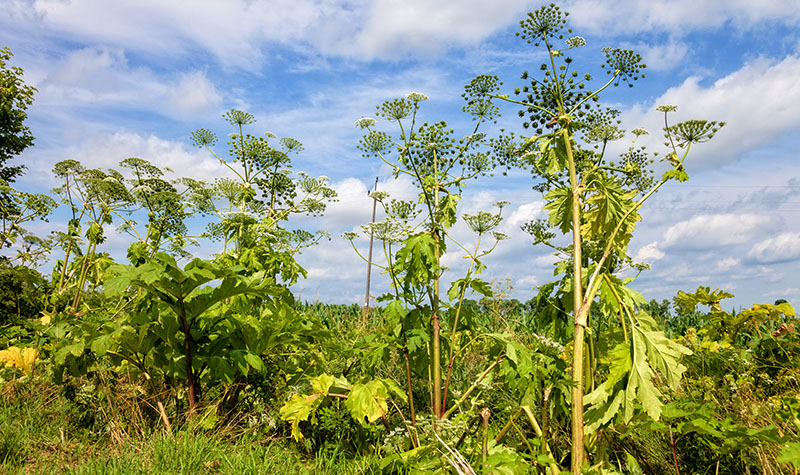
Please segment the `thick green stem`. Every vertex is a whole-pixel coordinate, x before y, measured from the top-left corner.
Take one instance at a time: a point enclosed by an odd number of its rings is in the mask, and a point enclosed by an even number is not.
[[[524,411],[520,408],[513,414],[505,426],[499,432],[494,439],[495,443],[499,443],[506,435],[510,430],[514,422]]]
[[[434,394],[433,401],[433,410],[437,418],[441,418],[442,414],[441,381],[441,353],[440,330],[440,320],[438,315],[435,311],[432,316],[432,367],[433,389]]]
[[[569,129],[563,128],[563,138],[568,157],[570,186],[572,194],[573,273],[573,297],[574,327],[572,373],[573,386],[572,391],[572,407],[571,411],[572,419],[572,443],[571,454],[573,474],[580,475],[582,466],[585,460],[584,444],[583,395],[584,391],[583,372],[585,329],[588,312],[583,312],[582,253],[582,240],[580,228],[580,203],[581,189],[578,184],[576,168]]]
[[[82,293],[90,265],[91,260],[93,260],[94,254],[96,247],[96,243],[90,243],[87,249],[87,253],[84,258],[82,265],[75,296],[72,303],[72,309],[76,311],[81,300]]]
[[[59,278],[59,281],[57,287],[57,291],[62,291],[65,279],[67,266],[71,252],[72,243],[71,239],[67,244],[67,248],[65,252],[65,256]]]
[[[488,408],[483,408],[480,414],[481,418],[482,432],[482,445],[481,460],[482,464],[486,462],[488,451],[488,424],[491,413]]]
[[[187,317],[183,298],[179,300],[181,313],[180,317],[182,328],[184,335],[184,343],[185,361],[187,377],[186,383],[187,383],[189,406],[189,415],[193,415],[197,404],[197,398],[194,374],[192,364],[191,337],[191,329]]]
[[[410,419],[412,427],[416,428],[416,417],[414,404],[413,397],[413,391],[411,371],[410,364],[410,355],[407,346],[406,342],[404,340],[404,345],[403,350],[405,362],[406,377],[410,414]]]
[[[434,394],[433,401],[435,418],[441,418],[443,413],[442,400],[441,351],[439,305],[439,261],[441,257],[440,252],[440,234],[438,226],[439,192],[438,165],[438,156],[435,149],[433,153],[434,173],[435,181],[433,193],[434,197],[434,203],[432,216],[433,222],[432,231],[435,243],[435,247],[436,273],[433,284],[434,287],[431,305],[432,313],[432,368],[433,388]]]
[[[59,280],[57,291],[63,290],[63,288],[67,270],[67,267],[72,248],[72,240],[68,238],[72,235],[72,230],[71,226],[68,226],[68,236],[67,248],[65,252],[65,256],[62,267],[60,275]],[[78,224],[83,217],[85,212],[85,208],[83,208],[77,219]],[[75,219],[74,214],[73,215],[73,219]]]

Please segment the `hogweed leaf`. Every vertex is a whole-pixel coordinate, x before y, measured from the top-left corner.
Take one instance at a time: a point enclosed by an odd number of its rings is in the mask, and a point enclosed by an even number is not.
[[[660,418],[664,405],[661,399],[661,393],[653,382],[657,372],[662,375],[670,388],[677,389],[683,373],[687,370],[680,362],[681,356],[691,354],[690,350],[667,338],[651,318],[645,314],[639,314],[629,342],[618,344],[608,353],[611,359],[608,379],[594,391],[587,395],[584,402],[588,407],[586,414],[587,430],[594,432],[617,416],[625,424],[633,418],[638,404],[655,421]]]
[[[290,422],[292,429],[292,435],[297,442],[304,437],[299,429],[299,421],[308,420],[308,418],[324,400],[333,386],[348,388],[350,384],[343,378],[336,378],[327,374],[322,374],[311,379],[312,394],[306,395],[293,394],[291,399],[281,407],[279,412],[282,419]]]
[[[594,180],[585,204],[587,208],[584,214],[585,221],[581,228],[582,235],[589,240],[602,240],[612,234],[621,220],[625,218],[623,225],[614,237],[614,248],[618,251],[625,250],[635,228],[635,223],[641,219],[639,212],[628,213],[635,204],[633,200],[637,194],[636,190],[624,191],[617,180],[602,174]]]
[[[363,425],[365,425],[365,420],[371,423],[376,421],[387,413],[388,409],[388,390],[385,384],[379,380],[374,380],[364,384],[354,384],[345,403],[353,418]]]
[[[0,351],[0,361],[5,367],[9,367],[17,369],[25,374],[29,374],[37,357],[37,351],[33,348],[22,348],[15,346]]]
[[[784,445],[782,449],[780,454],[776,460],[781,463],[791,464],[794,466],[795,470],[800,469],[800,442],[791,442]]]
[[[572,206],[573,196],[569,189],[564,187],[560,187],[549,192],[545,197],[546,203],[543,209],[548,211],[548,221],[553,226],[557,226],[563,234],[567,234],[570,230],[572,225]]]

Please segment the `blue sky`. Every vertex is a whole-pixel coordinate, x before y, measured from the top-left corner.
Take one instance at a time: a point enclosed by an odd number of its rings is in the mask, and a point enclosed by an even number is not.
[[[5,14],[0,17],[0,43],[13,49],[13,64],[26,69],[26,81],[39,89],[28,120],[37,144],[16,160],[29,168],[19,185],[28,190],[45,191],[57,185],[49,172],[55,162],[72,157],[91,167],[114,167],[126,157],[137,156],[193,177],[210,179],[223,173],[218,163],[205,152],[192,148],[187,137],[196,127],[209,127],[223,136],[228,132],[221,113],[236,107],[257,115],[253,131],[298,138],[306,148],[295,160],[295,169],[330,177],[341,198],[322,218],[298,220],[297,226],[331,231],[333,239],[299,257],[310,277],[295,288],[302,299],[346,303],[363,300],[365,265],[338,235],[370,220],[371,206],[366,191],[379,176],[380,188],[401,199],[414,197],[408,183],[392,180],[377,160],[363,159],[356,148],[360,133],[352,124],[383,101],[417,90],[430,97],[423,110],[425,121],[447,120],[460,134],[469,134],[470,119],[460,113],[462,86],[477,74],[498,74],[510,93],[523,70],[537,71],[543,53],[513,36],[520,18],[541,4],[527,1],[421,0],[231,0],[227,1],[129,0],[3,0]],[[659,104],[678,104],[676,120],[699,118],[729,122],[712,142],[694,149],[689,161],[690,182],[668,186],[647,204],[630,250],[653,268],[640,275],[634,285],[649,298],[670,298],[679,290],[693,290],[699,285],[722,287],[737,296],[730,304],[772,303],[777,297],[800,303],[800,196],[800,8],[795,0],[670,0],[644,2],[633,0],[573,0],[560,3],[577,35],[585,37],[587,46],[574,55],[583,72],[602,62],[602,46],[634,48],[645,57],[647,78],[630,88],[613,88],[602,100],[622,111],[623,128],[643,127],[651,131],[652,149],[658,151]],[[473,213],[498,200],[510,200],[502,230],[511,236],[487,260],[486,280],[511,278],[512,295],[524,301],[534,296],[534,287],[552,279],[552,257],[547,249],[533,247],[518,225],[541,214],[542,203],[527,174],[517,172],[469,184],[461,210]],[[506,107],[497,127],[521,131],[515,109]],[[105,250],[123,257],[127,238],[111,233]],[[58,215],[49,222],[28,227],[42,233],[65,226]],[[444,257],[456,275],[465,261],[455,253]],[[373,273],[373,295],[386,288],[384,276]],[[454,233],[467,244],[472,239],[461,225]],[[218,250],[208,243],[196,252],[206,256]],[[366,239],[356,242],[365,251]]]

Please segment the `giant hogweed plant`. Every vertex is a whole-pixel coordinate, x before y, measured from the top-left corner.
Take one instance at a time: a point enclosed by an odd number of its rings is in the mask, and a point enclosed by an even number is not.
[[[418,202],[390,200],[384,192],[373,195],[382,203],[387,215],[385,220],[365,226],[364,231],[376,237],[382,244],[385,263],[376,262],[390,278],[392,290],[378,299],[387,303],[384,313],[391,323],[386,334],[366,346],[361,358],[371,367],[395,354],[401,357],[406,379],[401,385],[383,377],[353,385],[345,379],[322,375],[312,382],[313,395],[295,397],[281,409],[284,418],[292,422],[294,436],[299,437],[298,422],[308,419],[327,396],[346,397],[352,414],[362,423],[389,416],[389,395],[409,404],[407,416],[392,402],[392,407],[404,421],[406,435],[417,456],[445,442],[420,427],[420,421],[435,434],[455,415],[466,414],[475,418],[467,401],[479,391],[482,381],[496,369],[512,378],[521,373],[529,376],[533,370],[529,349],[505,335],[477,332],[468,315],[470,310],[463,303],[468,290],[491,296],[490,286],[476,276],[486,267],[481,261],[505,236],[495,231],[502,219],[500,213],[480,212],[462,217],[476,236],[475,245],[469,247],[455,239],[451,232],[458,219],[457,206],[467,182],[489,171],[493,164],[491,152],[479,130],[485,121],[495,119],[498,110],[487,101],[476,101],[463,108],[475,117],[475,126],[469,135],[458,138],[445,122],[419,123],[418,116],[422,102],[428,99],[421,93],[410,93],[406,97],[385,102],[377,108],[377,117],[397,126],[398,135],[394,137],[378,128],[376,118],[360,118],[355,124],[367,132],[358,146],[366,157],[377,157],[390,167],[395,177],[407,176],[418,190]],[[473,382],[455,390],[453,383],[459,357],[481,340],[490,342],[490,362]],[[469,263],[464,278],[451,279],[449,290],[440,289],[446,269],[441,260],[446,252],[463,252]],[[414,383],[418,380],[425,381],[430,416],[419,416],[423,409],[415,406]],[[348,233],[344,236],[352,241],[357,234]],[[372,408],[365,419],[364,408]],[[508,203],[501,202],[496,205],[501,209]],[[490,245],[483,244],[488,237]]]
[[[234,132],[228,134],[229,159],[223,158],[214,149],[218,137],[211,130],[202,128],[192,132],[192,143],[209,151],[234,178],[218,178],[210,189],[213,197],[205,211],[217,217],[218,221],[207,226],[205,236],[223,242],[223,253],[237,259],[246,259],[241,262],[250,267],[259,259],[270,259],[261,249],[275,249],[289,256],[304,247],[316,244],[319,240],[328,236],[325,232],[312,233],[302,230],[289,231],[283,226],[293,214],[319,215],[325,210],[327,203],[336,199],[336,192],[328,186],[329,179],[325,177],[312,177],[302,171],[293,174],[291,157],[304,149],[298,140],[286,137],[279,139],[269,131],[262,136],[246,133],[245,127],[255,122],[255,117],[247,112],[232,110],[222,116],[234,127]],[[302,269],[287,270],[291,267],[286,259],[287,280],[293,282]]]
[[[68,306],[73,312],[78,311],[87,281],[92,275],[97,276],[97,272],[93,273],[103,261],[108,261],[97,249],[106,239],[106,226],[112,224],[114,216],[133,205],[133,198],[125,184],[124,177],[116,170],[87,169],[79,161],[70,159],[58,162],[53,169],[54,175],[62,181],[62,185],[52,190],[70,210],[71,216],[67,231],[55,233],[55,240],[65,253],[63,259],[57,261],[53,273],[55,288],[54,302],[62,295],[71,296]],[[82,240],[81,233],[87,240]]]
[[[327,186],[327,178],[312,178],[302,173],[294,180],[286,169],[291,165],[288,151],[302,149],[299,141],[283,138],[284,152],[268,146],[267,139],[243,134],[243,126],[254,123],[253,115],[233,110],[224,117],[239,130],[229,141],[232,163],[219,157],[221,164],[241,180],[221,179],[212,185],[186,178],[170,182],[163,179],[163,170],[135,157],[121,162],[131,179],[115,171],[86,170],[76,162],[59,163],[58,174],[66,181],[61,194],[72,207],[74,215],[65,248],[65,262],[76,246],[82,220],[88,218],[90,253],[102,240],[103,225],[111,224],[112,216],[121,218],[123,229],[138,239],[127,251],[132,266],[106,264],[104,292],[107,298],[103,316],[87,318],[70,328],[59,327],[62,336],[70,336],[56,350],[57,373],[82,374],[108,358],[114,371],[126,371],[145,380],[155,395],[158,382],[182,380],[189,414],[193,413],[205,390],[223,383],[236,396],[249,370],[263,370],[263,358],[279,347],[285,353],[281,366],[288,373],[299,371],[314,358],[310,351],[305,358],[295,357],[313,336],[324,337],[325,331],[308,319],[299,318],[294,308],[294,299],[287,286],[305,273],[292,257],[299,245],[309,245],[322,237],[303,231],[287,232],[281,225],[294,213],[320,214],[336,193]],[[194,259],[182,268],[172,255],[159,251],[166,243],[178,251],[194,239],[187,235],[186,218],[195,212],[218,217],[220,221],[210,224],[204,236],[224,240],[223,252],[214,259]],[[217,139],[211,131],[202,128],[191,135],[195,144],[210,148]],[[129,213],[138,208],[147,211],[147,228],[141,233]],[[160,404],[160,414],[169,428],[165,411]],[[186,252],[174,252],[185,258]]]
[[[418,190],[422,218],[415,223],[406,208],[414,209],[409,202],[406,206],[397,203],[387,209],[389,218],[384,224],[371,224],[372,232],[379,231],[379,238],[386,244],[396,240],[400,245],[394,255],[386,247],[387,272],[391,280],[393,292],[385,297],[390,313],[399,312],[406,352],[410,335],[419,340],[412,343],[412,348],[424,349],[425,358],[414,354],[407,358],[427,362],[431,410],[436,419],[446,415],[447,394],[457,343],[461,304],[468,287],[485,295],[490,293],[488,285],[474,276],[484,268],[479,259],[487,252],[480,253],[480,239],[500,224],[500,214],[482,213],[465,218],[479,237],[474,252],[454,239],[449,231],[457,220],[457,205],[467,181],[486,173],[492,165],[490,157],[484,150],[483,135],[479,130],[484,121],[493,119],[498,111],[487,102],[475,103],[464,109],[476,118],[476,125],[469,135],[458,139],[444,122],[418,124],[417,119],[420,103],[428,99],[421,93],[411,93],[406,98],[387,101],[377,108],[378,117],[397,124],[399,136],[395,139],[385,132],[376,129],[376,119],[362,118],[356,124],[368,131],[359,147],[366,156],[378,157],[390,167],[395,177],[402,175],[408,176]],[[449,245],[457,246],[468,255],[470,264],[465,278],[454,281],[447,295],[441,291],[440,284],[445,267],[440,262]],[[452,316],[446,375],[443,371],[442,317],[447,314]],[[395,230],[394,236],[381,233],[380,226]],[[493,237],[498,241],[502,236],[494,232]]]
[[[204,193],[202,184],[190,179],[167,180],[164,176],[169,169],[162,169],[141,158],[127,158],[118,164],[126,174],[116,170],[88,169],[76,160],[64,160],[55,165],[53,172],[63,183],[53,191],[70,210],[71,215],[66,232],[54,232],[54,241],[64,252],[64,257],[57,262],[53,273],[57,300],[59,295],[72,294],[70,308],[77,311],[88,279],[93,287],[99,285],[103,271],[110,262],[109,256],[98,252],[98,246],[104,242],[106,226],[118,223],[117,230],[128,234],[135,239],[126,252],[133,265],[140,265],[164,249],[183,257],[189,256],[185,247],[198,242],[188,234],[185,220],[194,214],[207,208],[210,200],[208,193]],[[143,213],[146,217],[143,228],[138,221]],[[87,241],[83,243],[81,232]]]
[[[573,31],[565,27],[567,14],[552,4],[529,14],[521,23],[520,38],[547,50],[547,59],[541,66],[541,78],[524,71],[521,78],[531,83],[514,90],[514,95],[501,94],[495,83],[480,75],[468,90],[468,99],[481,104],[488,100],[517,104],[525,128],[536,133],[530,136],[503,135],[493,141],[506,165],[527,168],[539,182],[535,187],[543,192],[548,220],[530,222],[525,228],[534,236],[535,242],[552,246],[564,260],[556,264],[556,274],[564,276],[559,282],[544,287],[545,298],[553,303],[549,318],[560,319],[569,314],[572,320],[565,329],[554,330],[554,336],[568,337],[572,332],[571,457],[573,473],[579,474],[588,459],[584,447],[592,447],[602,429],[615,422],[625,423],[641,411],[658,420],[663,407],[657,379],[675,389],[685,368],[680,364],[680,357],[690,351],[667,338],[648,314],[635,311],[645,303],[642,297],[626,285],[632,280],[619,278],[619,271],[633,263],[626,252],[643,204],[667,181],[689,179],[684,164],[692,145],[710,140],[724,123],[696,119],[669,126],[668,115],[676,106],[659,106],[664,115],[667,152],[662,158],[668,170],[656,178],[650,168],[653,159],[635,140],[647,131],[634,128],[632,145],[620,157],[609,157],[607,144],[625,137],[626,132],[618,127],[617,111],[600,107],[598,97],[609,87],[625,84],[631,86],[644,75],[641,57],[630,50],[603,48],[608,81],[594,91],[590,87],[591,75],[576,72],[569,51],[586,45],[585,39],[575,36],[563,39]],[[562,246],[555,244],[556,232],[571,236],[571,244]],[[598,332],[600,325],[610,330],[612,317],[620,331]]]

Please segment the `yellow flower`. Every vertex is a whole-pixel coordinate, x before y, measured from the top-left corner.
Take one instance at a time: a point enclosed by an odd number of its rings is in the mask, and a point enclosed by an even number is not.
[[[26,348],[22,349],[18,347],[11,347],[7,349],[0,351],[0,363],[3,363],[5,367],[11,367],[16,368],[26,374],[30,373],[32,367],[37,355],[37,351],[32,348]]]
[[[47,325],[51,322],[51,318],[49,315],[45,315],[41,317],[40,322],[43,325]]]

